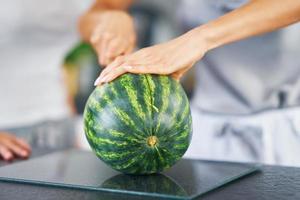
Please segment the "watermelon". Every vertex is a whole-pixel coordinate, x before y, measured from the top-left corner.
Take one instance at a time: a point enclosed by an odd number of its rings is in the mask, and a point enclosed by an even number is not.
[[[151,174],[160,172],[174,165],[184,154],[189,146],[192,134],[192,121],[188,99],[181,85],[175,80],[168,76],[145,74],[147,75],[124,74],[112,82],[96,87],[88,99],[84,112],[84,128],[86,137],[92,149],[99,158],[114,169],[127,174]]]

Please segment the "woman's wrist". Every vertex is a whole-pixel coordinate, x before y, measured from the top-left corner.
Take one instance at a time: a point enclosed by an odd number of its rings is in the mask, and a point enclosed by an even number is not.
[[[198,50],[200,47],[200,51],[205,51],[205,53],[219,46],[219,44],[216,36],[213,31],[213,27],[209,24],[205,24],[203,25],[198,27],[190,31],[193,35],[194,34],[196,39],[194,40],[196,45],[198,46]]]
[[[180,37],[183,37],[184,39],[184,45],[188,45],[186,46],[188,50],[187,53],[194,54],[192,57],[196,58],[195,59],[194,61],[196,62],[202,58],[208,51],[212,49],[213,44],[208,34],[209,33],[205,26],[203,26],[192,29]]]

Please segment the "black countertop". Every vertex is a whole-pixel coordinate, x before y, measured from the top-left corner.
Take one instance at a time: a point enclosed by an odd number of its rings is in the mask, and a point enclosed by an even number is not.
[[[254,199],[289,199],[293,200],[300,199],[300,168],[273,166],[263,166],[261,171],[250,175],[246,177],[226,185],[205,195],[200,199],[214,199],[212,200],[225,199],[236,200],[241,199],[245,200],[249,199],[253,200]],[[96,199],[119,199],[117,200],[126,199],[156,199],[154,198],[139,197],[131,196],[127,196],[109,193],[74,189],[51,187],[14,183],[0,182],[0,199],[3,200],[20,199],[24,200],[41,199],[71,199],[75,200]],[[35,157],[49,153],[54,151],[49,149],[34,149],[31,157]],[[4,162],[0,161],[0,166],[5,164]]]

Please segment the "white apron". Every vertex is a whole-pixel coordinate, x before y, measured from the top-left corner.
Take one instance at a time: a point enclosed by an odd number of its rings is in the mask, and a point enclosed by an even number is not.
[[[300,89],[300,23],[289,27],[270,33],[237,42],[212,50],[195,66],[196,74],[196,84],[192,104],[194,134],[191,145],[185,156],[188,157],[223,160],[261,162],[271,164],[291,165],[300,166]],[[183,25],[187,30],[215,19],[246,3],[248,0],[220,0],[216,1],[198,0],[184,0],[180,13]]]
[[[291,108],[271,110],[249,115],[223,115],[204,112],[192,104],[193,130],[194,130],[191,144],[185,156],[189,158],[206,159],[234,161],[245,162],[259,162],[267,164],[275,164],[293,166],[300,166],[300,108]]]

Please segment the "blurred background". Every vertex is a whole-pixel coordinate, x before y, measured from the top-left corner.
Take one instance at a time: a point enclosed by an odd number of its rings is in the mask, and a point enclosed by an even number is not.
[[[31,0],[27,1],[17,0],[0,0],[0,131],[14,134],[25,139],[34,146],[46,148],[62,149],[74,146],[88,148],[83,131],[82,115],[87,99],[94,88],[93,83],[103,68],[98,63],[97,57],[90,45],[81,41],[77,28],[78,19],[92,4],[93,0],[54,0],[50,1],[42,0]],[[221,49],[215,53],[225,52],[229,49],[237,52],[235,60],[241,59],[250,60],[247,69],[253,77],[244,78],[238,69],[229,72],[230,76],[240,78],[242,84],[252,89],[240,92],[249,94],[250,102],[244,102],[250,109],[258,107],[264,109],[264,102],[273,101],[271,108],[298,107],[300,86],[299,75],[300,25],[294,25],[284,30],[284,34],[277,32],[272,33],[268,37],[264,36],[236,44],[242,46],[244,54],[231,45],[226,49]],[[196,25],[207,22],[232,10],[244,4],[246,0],[235,0],[208,2],[207,7],[201,6],[204,1],[191,0],[187,1],[175,0],[136,0],[129,10],[134,18],[138,38],[137,43],[137,49],[169,40],[187,31]],[[259,49],[252,48],[250,44],[259,44],[263,41],[271,45],[273,60],[288,60],[288,64],[284,63],[285,70],[290,71],[293,76],[288,77],[282,75],[282,70],[278,70],[276,74],[270,73],[269,68],[274,67],[264,60],[264,56],[269,56],[267,45],[260,45]],[[189,98],[193,98],[195,94],[196,75],[196,69],[192,68],[181,80],[183,86]],[[249,52],[256,53],[263,62],[263,69],[260,65],[257,69],[264,77],[257,79],[251,71],[253,61]],[[268,94],[261,99],[256,99],[255,94],[263,93],[259,86],[265,83],[265,76],[273,85]],[[214,100],[219,100],[216,94],[220,94],[224,90],[217,91],[209,89],[207,105],[213,105]],[[300,118],[291,122],[295,128],[294,135],[299,134],[300,129],[297,123]],[[211,57],[213,63],[223,63],[224,56]],[[228,112],[235,109],[230,106],[220,107]],[[208,6],[212,10],[219,10],[209,15]],[[235,94],[241,91],[232,91],[234,95],[243,100],[240,96]],[[268,39],[271,36],[281,40]],[[222,85],[222,80],[217,80],[218,84]],[[223,126],[222,131],[230,130]],[[283,49],[288,49],[283,56]],[[263,105],[255,104],[256,100]],[[282,65],[278,65],[278,69],[282,69]],[[226,96],[224,102],[229,101]],[[280,85],[283,81],[286,85]]]

